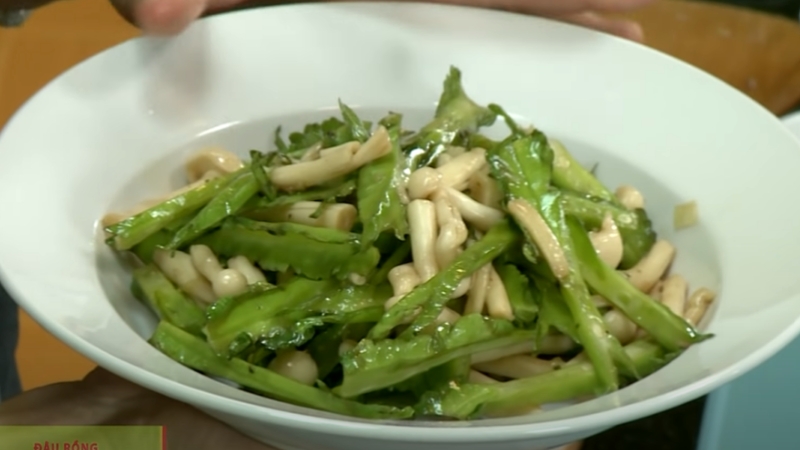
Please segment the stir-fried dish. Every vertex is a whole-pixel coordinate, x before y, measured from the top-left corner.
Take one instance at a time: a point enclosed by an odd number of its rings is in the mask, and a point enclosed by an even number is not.
[[[375,123],[365,121],[340,101],[341,115],[292,133],[284,141],[278,128],[272,152],[251,151],[247,163],[223,148],[199,151],[185,164],[189,185],[166,196],[102,218],[109,247],[134,258],[132,292],[161,319],[149,342],[159,350],[185,366],[276,400],[339,414],[376,419],[469,419],[525,414],[549,403],[578,400],[609,393],[652,373],[688,347],[710,337],[695,328],[716,296],[702,287],[690,293],[685,278],[669,271],[677,250],[653,231],[641,193],[629,185],[610,191],[561,144],[534,128],[519,125],[497,105],[481,106],[464,94],[459,70],[451,68],[433,119],[416,132],[404,128],[401,113],[390,113]],[[502,119],[510,130],[504,140],[493,140],[480,131]]]

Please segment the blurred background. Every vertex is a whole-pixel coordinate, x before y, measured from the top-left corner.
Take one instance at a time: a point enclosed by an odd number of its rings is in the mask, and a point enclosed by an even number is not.
[[[777,116],[797,109],[800,104],[800,0],[717,0],[710,2],[687,0],[662,0],[633,15],[644,27],[648,45],[710,72],[753,98]],[[100,51],[138,35],[137,30],[119,18],[106,0],[63,0],[33,14],[24,28],[0,31],[0,127],[35,92],[68,68]],[[583,450],[615,449],[694,449],[705,400],[701,399],[669,412],[615,429],[587,441]],[[93,368],[94,364],[62,344],[31,320],[24,312],[20,312],[21,333],[17,356],[23,386],[26,390],[50,383],[79,379]]]

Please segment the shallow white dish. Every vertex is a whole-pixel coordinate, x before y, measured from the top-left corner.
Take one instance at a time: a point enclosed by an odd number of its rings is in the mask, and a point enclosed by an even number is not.
[[[137,39],[95,57],[64,74],[26,104],[0,135],[0,274],[12,297],[49,331],[102,366],[144,386],[198,406],[247,433],[285,448],[326,450],[407,449],[416,444],[428,449],[536,450],[557,446],[701,396],[759,364],[793,339],[800,330],[799,240],[792,238],[800,213],[786,200],[800,189],[800,144],[772,115],[738,92],[698,70],[639,45],[567,25],[499,12],[420,4],[341,4],[286,6],[231,14],[200,21],[177,40]],[[452,64],[462,69],[467,93],[480,103],[497,102],[565,143],[584,163],[600,162],[599,178],[612,186],[625,182],[643,191],[658,231],[680,249],[675,269],[688,277],[692,286],[706,285],[721,294],[706,330],[717,337],[692,348],[658,373],[613,395],[534,416],[478,422],[425,424],[383,424],[342,418],[257,397],[198,374],[168,359],[144,342],[156,322],[128,293],[128,276],[97,237],[94,224],[106,212],[164,192],[179,183],[180,166],[187,152],[215,142],[244,155],[251,148],[265,149],[277,124],[293,130],[306,122],[335,114],[338,97],[369,118],[390,110],[403,112],[409,125],[418,126],[432,115],[446,69]],[[694,198],[700,203],[701,225],[678,233],[671,231],[673,205]]]
[[[769,442],[770,447],[776,449],[791,449],[797,446],[796,418],[800,412],[800,392],[794,388],[797,377],[800,373],[800,339],[796,338],[792,342],[755,369],[711,393],[708,397],[703,415],[702,426],[696,450],[720,450],[757,448],[765,442]],[[800,112],[795,112],[782,118],[784,125],[796,136],[800,139]],[[762,412],[769,411],[769,415]]]

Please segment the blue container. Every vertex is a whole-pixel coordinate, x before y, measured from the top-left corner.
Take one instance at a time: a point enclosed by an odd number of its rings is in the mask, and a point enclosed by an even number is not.
[[[800,339],[797,339],[772,358],[755,369],[709,395],[706,403],[700,437],[697,450],[800,450]]]

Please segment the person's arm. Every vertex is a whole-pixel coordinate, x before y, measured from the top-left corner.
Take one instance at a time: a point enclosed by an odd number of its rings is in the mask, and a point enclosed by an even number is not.
[[[226,447],[242,450],[275,450],[246,436],[192,407],[147,390],[126,381],[102,369],[96,369],[81,381],[52,384],[26,392],[0,404],[0,426],[7,425],[143,425],[165,426],[169,449],[180,449],[215,450]],[[5,448],[8,444],[0,435],[0,447]]]

